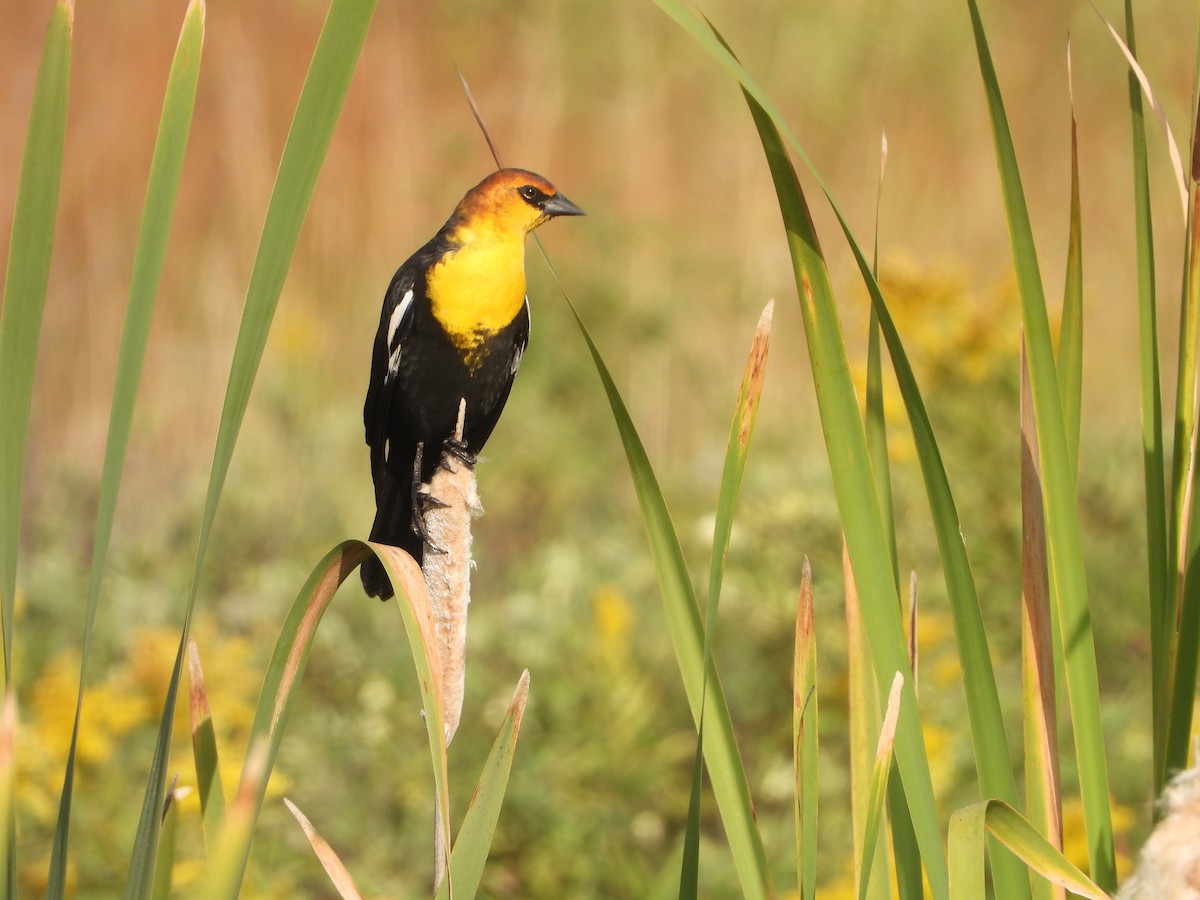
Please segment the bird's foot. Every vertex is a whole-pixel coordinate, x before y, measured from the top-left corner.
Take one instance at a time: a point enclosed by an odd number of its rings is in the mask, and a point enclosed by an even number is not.
[[[446,551],[431,540],[425,518],[426,512],[430,509],[446,508],[448,504],[431,494],[427,486],[421,482],[421,474],[423,451],[423,442],[418,443],[414,460],[412,488],[412,511],[411,528],[421,539],[428,551],[437,554],[444,554]]]
[[[461,462],[469,468],[474,468],[478,461],[478,456],[470,452],[465,441],[451,437],[442,442],[445,453]],[[443,469],[448,469],[446,462],[443,458],[439,464]]]

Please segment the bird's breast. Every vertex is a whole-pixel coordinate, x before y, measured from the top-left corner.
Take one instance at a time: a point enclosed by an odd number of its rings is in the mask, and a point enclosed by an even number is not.
[[[427,272],[427,291],[433,315],[457,347],[464,351],[476,350],[489,337],[510,324],[520,312],[525,300],[524,243],[505,241],[478,245],[465,245],[445,255]]]

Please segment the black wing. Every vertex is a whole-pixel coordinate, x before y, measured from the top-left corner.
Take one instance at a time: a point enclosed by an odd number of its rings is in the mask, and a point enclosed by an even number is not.
[[[396,273],[385,295],[379,325],[374,343],[369,384],[363,411],[366,443],[370,446],[371,469],[377,496],[385,478],[387,450],[387,422],[399,367],[399,361],[412,330],[414,317],[415,295],[418,289],[415,267],[406,262]]]

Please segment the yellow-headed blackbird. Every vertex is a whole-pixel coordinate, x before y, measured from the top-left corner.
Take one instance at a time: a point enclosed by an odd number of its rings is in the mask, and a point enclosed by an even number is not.
[[[423,497],[417,488],[430,480],[445,450],[470,463],[484,446],[503,409],[528,340],[529,320],[524,263],[526,234],[554,216],[584,214],[543,177],[518,169],[501,169],[470,190],[438,233],[398,269],[385,295],[373,352],[364,416],[377,509],[370,540],[402,547],[421,564],[424,550]],[[361,576],[366,593],[386,600],[394,594],[382,566],[374,556],[361,566]],[[465,425],[461,443],[453,441],[460,403],[465,398]]]

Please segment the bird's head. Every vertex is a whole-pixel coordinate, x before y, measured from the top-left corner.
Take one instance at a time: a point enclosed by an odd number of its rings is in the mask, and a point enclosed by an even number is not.
[[[525,170],[508,168],[493,173],[469,191],[460,202],[451,221],[456,225],[454,231],[462,238],[470,239],[488,232],[501,236],[523,237],[543,223],[554,217],[584,215],[584,211],[565,197],[549,182],[541,176]]]

